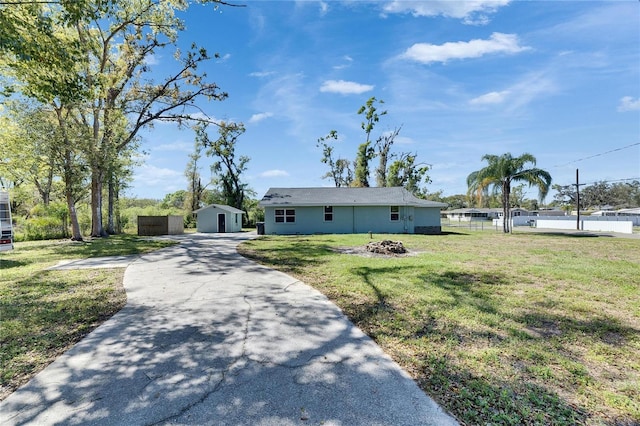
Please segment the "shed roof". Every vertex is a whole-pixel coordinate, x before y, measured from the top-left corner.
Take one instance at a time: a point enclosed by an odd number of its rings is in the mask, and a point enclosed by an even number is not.
[[[312,187],[310,188],[270,188],[258,204],[263,207],[310,206],[322,206],[326,205],[337,206],[388,206],[392,205],[421,207],[442,208],[447,206],[447,204],[417,198],[403,187],[373,187],[363,188],[341,187]]]
[[[231,206],[218,204],[212,204],[207,206],[206,206],[196,210],[192,213],[198,213],[206,209],[212,208],[216,208],[230,213],[235,213],[244,214],[245,212],[241,210]]]

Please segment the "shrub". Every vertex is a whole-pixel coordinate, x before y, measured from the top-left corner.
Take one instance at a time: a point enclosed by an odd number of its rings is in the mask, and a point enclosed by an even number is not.
[[[40,240],[64,238],[68,237],[68,231],[65,223],[58,218],[50,216],[45,216],[43,217],[36,217],[28,219],[21,225],[21,234],[17,240]]]

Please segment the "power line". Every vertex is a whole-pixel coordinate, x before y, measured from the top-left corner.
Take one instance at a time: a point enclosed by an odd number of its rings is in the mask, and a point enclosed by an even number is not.
[[[612,183],[630,181],[634,181],[639,180],[640,182],[640,177],[635,177],[633,178],[629,178],[610,180],[606,180],[596,181],[588,183],[580,183],[581,187],[583,185],[592,185],[602,183]],[[562,186],[575,186],[575,182],[571,184],[565,185],[559,185]]]
[[[554,167],[561,167],[589,159],[605,155],[611,153],[619,151],[635,146],[640,145],[640,142],[637,142],[626,146],[601,153],[571,161],[567,163],[562,164],[553,166]]]

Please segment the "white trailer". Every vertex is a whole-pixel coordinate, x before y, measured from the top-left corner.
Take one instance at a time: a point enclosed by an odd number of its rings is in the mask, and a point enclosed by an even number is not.
[[[13,229],[9,196],[8,192],[0,191],[0,252],[14,249],[13,248]]]

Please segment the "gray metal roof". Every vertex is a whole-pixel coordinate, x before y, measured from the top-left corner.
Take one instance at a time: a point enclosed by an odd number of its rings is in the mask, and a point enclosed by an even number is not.
[[[224,211],[232,213],[237,213],[244,214],[245,212],[231,206],[225,205],[216,204],[213,204],[206,206],[194,211],[193,213],[198,213],[206,209],[213,208],[217,208]]]
[[[447,204],[417,198],[403,187],[372,187],[366,188],[338,187],[314,187],[310,188],[270,188],[258,204],[263,207],[310,206],[351,206],[355,205],[366,206],[388,206],[392,205],[421,207],[444,208]]]

